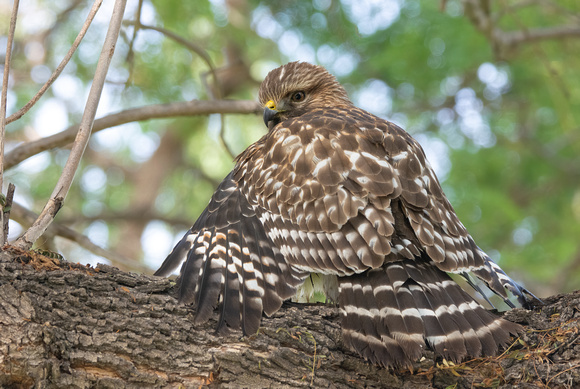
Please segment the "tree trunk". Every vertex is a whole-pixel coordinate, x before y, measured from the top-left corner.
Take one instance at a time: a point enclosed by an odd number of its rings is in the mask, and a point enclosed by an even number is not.
[[[176,303],[175,282],[169,279],[124,272],[104,264],[93,268],[45,257],[36,252],[22,252],[6,246],[0,254],[0,388],[173,388],[224,387],[228,388],[295,387],[380,387],[384,388],[509,387],[516,384],[528,388],[570,388],[580,386],[580,345],[579,341],[580,292],[546,299],[547,305],[533,311],[513,310],[505,316],[528,326],[526,332],[500,357],[479,359],[456,365],[448,365],[429,354],[410,371],[394,371],[373,366],[343,348],[337,308],[321,305],[287,305],[270,318],[264,318],[258,334],[243,338],[238,331],[221,337],[214,332],[217,317],[204,324],[193,324],[192,308]]]

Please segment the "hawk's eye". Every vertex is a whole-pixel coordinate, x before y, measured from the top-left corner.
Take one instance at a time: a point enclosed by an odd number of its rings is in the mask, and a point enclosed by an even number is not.
[[[303,101],[305,97],[305,93],[303,91],[299,91],[294,93],[291,98],[292,101],[297,102]]]

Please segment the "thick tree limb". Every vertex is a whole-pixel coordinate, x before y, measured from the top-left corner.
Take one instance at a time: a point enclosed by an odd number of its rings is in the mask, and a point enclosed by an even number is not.
[[[105,129],[130,122],[172,117],[182,116],[208,115],[217,113],[232,114],[260,114],[262,109],[257,102],[250,100],[217,100],[211,101],[205,100],[197,101],[179,102],[164,104],[158,104],[130,109],[106,116],[95,121],[93,127],[93,133]],[[74,140],[78,128],[78,124],[69,127],[65,130],[54,135],[20,145],[5,155],[5,169],[12,167],[26,159],[43,151],[67,145]]]
[[[285,307],[270,318],[263,318],[259,334],[243,338],[238,331],[220,337],[213,332],[218,319],[217,312],[209,323],[194,326],[191,308],[177,303],[175,299],[175,283],[168,279],[122,272],[105,265],[95,269],[7,249],[0,256],[0,387],[20,387],[197,388],[201,386],[228,388],[250,387],[255,388],[271,387],[282,388],[309,387],[357,388],[370,387],[393,388],[464,388],[481,387],[572,388],[580,384],[579,354],[580,292],[546,299],[547,305],[532,312],[521,309],[510,311],[506,318],[527,325],[527,331],[502,356],[475,360],[457,365],[434,364],[431,353],[414,366],[414,372],[397,372],[370,365],[343,348],[340,333],[340,321],[337,308],[322,305]]]

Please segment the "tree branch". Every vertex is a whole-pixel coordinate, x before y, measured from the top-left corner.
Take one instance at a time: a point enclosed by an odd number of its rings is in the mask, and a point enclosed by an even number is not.
[[[504,46],[513,46],[524,43],[550,39],[559,39],[580,37],[580,27],[574,26],[563,26],[559,27],[543,28],[530,29],[526,31],[522,31],[504,32],[498,36]]]
[[[524,386],[531,389],[576,387],[580,382],[578,358],[578,325],[580,321],[580,292],[546,298],[546,305],[531,311],[520,309],[510,311],[505,318],[527,326],[525,331],[503,355],[452,364],[434,358],[429,350],[420,362],[415,363],[413,372],[387,369],[372,365],[345,349],[342,341],[338,308],[332,306],[287,304],[269,318],[263,317],[258,334],[244,336],[237,330],[219,336],[215,331],[219,314],[215,311],[208,323],[195,324],[193,308],[177,303],[175,282],[170,279],[126,273],[105,265],[92,268],[58,260],[52,261],[34,254],[14,251],[7,247],[0,257],[0,387],[67,387],[74,383],[76,387],[164,387],[335,388],[460,388],[485,387],[510,388]]]
[[[130,122],[172,117],[181,116],[207,115],[216,113],[233,114],[260,114],[262,109],[258,103],[252,100],[217,100],[213,101],[205,100],[195,100],[197,101],[179,102],[164,104],[159,104],[130,109],[109,115],[94,121],[93,132],[100,131],[112,127]],[[5,157],[5,165],[7,169],[16,165],[26,159],[45,150],[64,146],[73,141],[75,136],[78,125],[74,125],[59,133],[34,141],[25,143],[11,150]]]
[[[31,100],[15,113],[8,117],[7,124],[16,121],[30,110],[60,75],[72,57],[85,35],[102,3],[102,0],[95,0],[90,12],[74,42],[66,55],[48,80]]]
[[[7,42],[6,54],[3,75],[3,81],[0,102],[0,196],[3,192],[3,173],[5,168],[4,163],[5,133],[6,124],[7,96],[12,50],[14,36],[19,4],[19,0],[14,0],[13,5]],[[4,213],[0,211],[0,247],[5,244],[4,236],[8,234],[4,230],[4,224],[8,225],[4,221]]]
[[[105,42],[99,59],[83,116],[76,138],[62,173],[50,199],[33,225],[16,241],[15,245],[22,249],[29,249],[32,245],[44,232],[59,211],[69,190],[76,171],[89,140],[102,90],[110,62],[112,58],[119,33],[126,4],[126,0],[116,0]]]
[[[141,17],[143,5],[143,0],[138,0],[138,4],[135,13],[135,20],[133,32],[132,36],[129,43],[127,52],[126,61],[128,65],[129,71],[129,76],[125,82],[125,86],[132,82],[133,79],[135,59],[134,45],[141,25]]]
[[[500,57],[507,52],[507,48],[512,48],[521,44],[525,43],[551,39],[560,39],[580,37],[580,28],[576,25],[529,29],[522,26],[521,30],[507,32],[497,26],[499,20],[504,13],[513,13],[516,7],[506,5],[504,9],[494,14],[491,11],[488,1],[476,0],[462,0],[464,7],[466,16],[470,19],[473,25],[489,39],[497,53]],[[520,4],[516,4],[517,8],[526,7],[529,3],[523,2]]]

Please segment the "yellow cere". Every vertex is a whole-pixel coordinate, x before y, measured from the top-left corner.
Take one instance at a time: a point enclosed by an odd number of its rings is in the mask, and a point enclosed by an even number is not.
[[[270,108],[268,109],[274,110],[276,109],[276,105],[273,100],[269,100],[265,105],[265,107]]]

